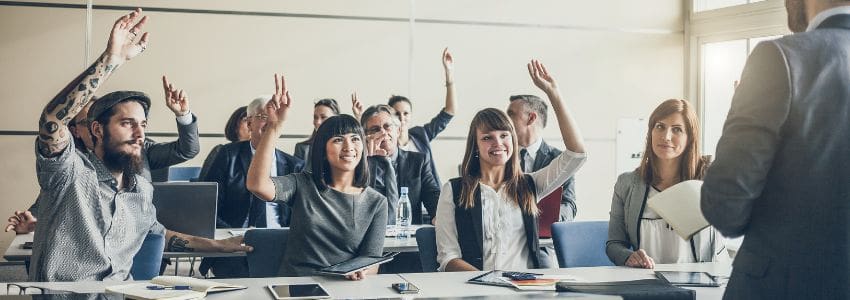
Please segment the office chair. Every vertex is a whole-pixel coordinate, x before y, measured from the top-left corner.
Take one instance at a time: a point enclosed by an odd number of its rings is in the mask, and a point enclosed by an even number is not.
[[[420,260],[423,272],[436,272],[439,266],[437,262],[437,253],[435,232],[435,228],[430,226],[418,228],[415,234],[419,252]]]
[[[552,236],[555,250],[558,259],[558,263],[561,268],[576,267],[614,266],[605,253],[608,234],[608,221],[575,221],[573,222],[557,222],[552,225]]]
[[[165,242],[164,236],[158,234],[148,233],[144,240],[140,249],[133,258],[133,263],[130,272],[134,280],[149,280],[159,275],[160,273],[160,268]]]
[[[168,170],[168,181],[197,181],[201,171],[201,167],[170,167]]]
[[[277,277],[285,250],[289,231],[289,228],[277,228],[273,229],[252,229],[245,232],[244,241],[245,244],[253,247],[253,251],[247,253],[247,259],[249,276],[253,278],[272,277]]]

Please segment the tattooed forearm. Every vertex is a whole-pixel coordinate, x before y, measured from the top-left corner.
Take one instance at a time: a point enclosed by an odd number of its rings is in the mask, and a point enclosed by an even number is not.
[[[69,143],[67,134],[63,134],[66,130],[62,128],[89,102],[99,86],[120,64],[108,63],[108,57],[103,55],[82,73],[73,80],[55,97],[47,104],[39,121],[39,148],[42,154],[51,155],[62,151]]]
[[[180,237],[175,235],[170,238],[167,244],[166,250],[170,252],[189,252],[194,251],[194,248],[188,247],[189,240],[184,239],[180,238]]]

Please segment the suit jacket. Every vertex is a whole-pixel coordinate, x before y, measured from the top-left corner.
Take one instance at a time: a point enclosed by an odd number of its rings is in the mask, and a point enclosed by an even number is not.
[[[199,134],[197,124],[197,119],[193,114],[191,123],[187,125],[182,125],[177,121],[178,140],[165,143],[158,143],[150,139],[145,139],[145,150],[143,154],[141,175],[151,181],[151,172],[184,162],[193,158],[200,152]]]
[[[837,15],[825,20],[818,29],[760,43],[749,57],[718,144],[715,161],[707,173],[702,190],[702,211],[707,220],[726,236],[747,236],[737,254],[725,298],[748,299],[850,299],[850,181],[850,58],[850,15]]]
[[[434,179],[439,183],[440,181],[432,154],[430,142],[441,132],[445,129],[454,116],[442,110],[431,121],[422,126],[417,126],[409,129],[408,132],[410,138],[410,142],[413,142],[421,152],[427,156]]]
[[[577,212],[577,208],[575,202],[575,186],[574,177],[570,177],[563,185],[563,191],[561,199],[560,217],[560,221],[571,221],[574,219]],[[562,151],[549,145],[543,140],[536,154],[532,170],[535,171],[539,170],[547,166],[553,160],[560,155]]]
[[[410,152],[398,149],[398,166],[396,170],[399,192],[401,187],[408,187],[408,195],[410,199],[413,219],[411,224],[422,224],[422,206],[424,206],[432,217],[436,215],[436,209],[440,193],[440,187],[438,182],[434,176],[428,158],[422,153]],[[383,181],[386,163],[382,160],[385,158],[374,156],[368,157],[370,171],[373,178],[371,186],[373,188],[390,199],[386,194],[386,186]],[[391,198],[397,200],[396,196]],[[394,219],[396,216],[389,216]]]
[[[620,174],[614,187],[614,193],[611,206],[608,233],[608,239],[606,243],[606,254],[614,264],[622,266],[635,249],[641,248],[641,241],[646,238],[640,236],[641,217],[646,207],[646,199],[650,186],[644,182],[637,170]],[[697,262],[725,261],[723,254],[728,258],[722,238],[713,227],[709,226],[694,235],[690,241],[692,258]]]
[[[207,175],[202,181],[218,183],[218,215],[216,227],[221,228],[239,228],[243,226],[246,220],[250,221],[248,226],[265,227],[266,202],[256,197],[247,190],[245,183],[247,172],[253,156],[251,149],[250,141],[243,141],[226,144],[221,147],[213,162]],[[282,176],[292,173],[302,171],[304,165],[303,161],[276,149],[275,153],[278,175]],[[290,208],[286,205],[277,205],[281,219],[280,222],[284,227],[289,225]]]

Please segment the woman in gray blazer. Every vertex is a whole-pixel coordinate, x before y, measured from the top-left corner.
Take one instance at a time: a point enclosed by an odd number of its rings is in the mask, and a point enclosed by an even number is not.
[[[615,185],[610,214],[608,240],[606,244],[606,253],[613,263],[632,267],[653,268],[655,263],[674,263],[715,261],[720,253],[725,253],[725,248],[722,240],[713,227],[709,227],[696,234],[689,240],[681,239],[661,217],[646,205],[647,199],[664,190],[682,181],[702,179],[709,164],[709,158],[701,156],[699,150],[699,123],[695,113],[687,100],[670,99],[663,102],[654,110],[649,119],[645,150],[640,166],[634,171],[621,174]]]

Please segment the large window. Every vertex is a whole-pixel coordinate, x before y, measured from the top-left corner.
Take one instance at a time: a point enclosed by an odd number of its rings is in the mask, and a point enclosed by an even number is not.
[[[703,143],[703,153],[713,155],[719,138],[722,132],[722,128],[731,104],[731,100],[749,54],[756,45],[761,41],[778,38],[778,35],[707,43],[701,45],[702,94],[700,98],[702,99]]]
[[[740,5],[764,1],[765,0],[693,0],[693,11],[698,12]]]

